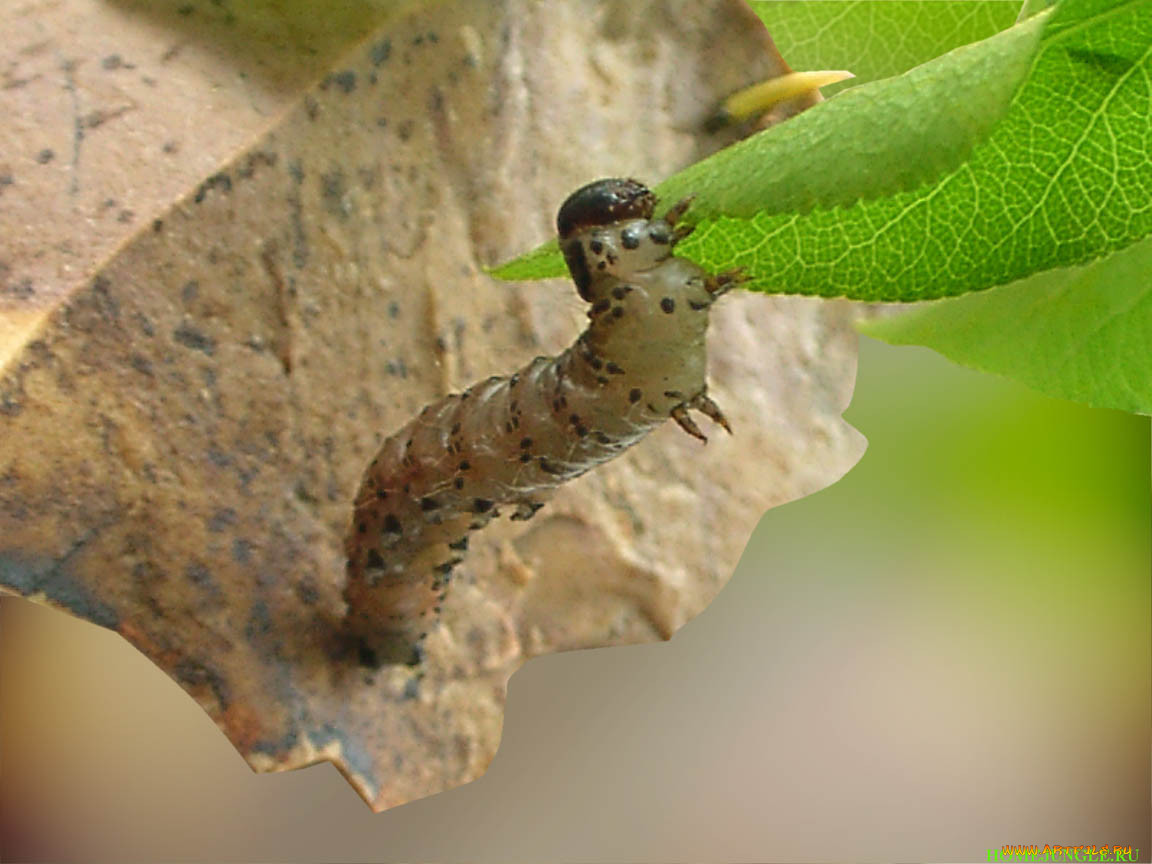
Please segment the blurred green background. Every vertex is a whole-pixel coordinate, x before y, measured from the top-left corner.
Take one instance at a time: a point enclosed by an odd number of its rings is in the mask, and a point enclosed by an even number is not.
[[[330,765],[282,775],[254,776],[193,701],[116,635],[22,601],[0,603],[0,734],[4,860],[290,860],[655,861],[987,860],[985,849],[1007,843],[1131,843],[1148,861],[1150,797],[1150,571],[1149,420],[1040,397],[1012,383],[956,367],[924,349],[889,347],[863,339],[860,375],[849,417],[871,442],[862,462],[834,487],[765,515],[733,579],[711,608],[667,644],[580,652],[534,660],[513,678],[502,747],[488,774],[468,786],[373,817]]]

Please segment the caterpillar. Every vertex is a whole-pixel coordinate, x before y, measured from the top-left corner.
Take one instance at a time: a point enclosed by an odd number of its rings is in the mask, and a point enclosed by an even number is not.
[[[692,199],[681,200],[656,219],[657,197],[637,180],[612,178],[584,185],[565,200],[556,219],[561,248],[579,296],[588,304],[589,326],[566,351],[554,357],[538,357],[509,377],[493,377],[427,405],[420,414],[385,440],[362,480],[346,538],[347,570],[344,629],[365,665],[420,663],[424,638],[436,624],[455,567],[462,561],[471,533],[482,528],[508,506],[513,520],[530,519],[559,486],[622,453],[670,418],[695,439],[707,440],[688,412],[695,409],[732,432],[723,412],[707,395],[705,339],[711,304],[743,277],[738,271],[712,275],[672,252],[692,227],[678,224]]]

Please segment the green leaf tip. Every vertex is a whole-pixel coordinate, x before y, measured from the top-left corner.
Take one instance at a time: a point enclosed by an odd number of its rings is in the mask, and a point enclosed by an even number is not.
[[[553,240],[530,252],[502,264],[486,269],[488,274],[505,281],[521,281],[561,277],[567,275],[567,269],[559,249],[558,241]]]

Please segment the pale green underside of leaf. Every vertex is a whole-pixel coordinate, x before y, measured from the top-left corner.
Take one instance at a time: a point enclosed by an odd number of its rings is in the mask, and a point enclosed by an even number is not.
[[[793,69],[849,69],[856,78],[824,88],[825,97],[844,89],[898,75],[954,48],[983,40],[1011,26],[1017,19],[1021,0],[827,0],[749,0],[749,5],[763,21],[781,53]]]
[[[1152,240],[1147,239],[1085,266],[1049,271],[985,292],[919,305],[897,316],[861,324],[861,331],[891,343],[927,345],[963,365],[1012,377],[1047,394],[1096,406],[1152,414]]]

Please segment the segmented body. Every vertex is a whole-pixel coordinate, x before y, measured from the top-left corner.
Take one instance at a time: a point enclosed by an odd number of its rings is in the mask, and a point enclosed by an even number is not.
[[[727,426],[718,408],[706,396],[706,332],[711,304],[737,276],[711,277],[694,264],[671,254],[675,242],[687,232],[673,227],[688,202],[683,202],[661,219],[652,219],[655,197],[636,181],[608,180],[586,186],[568,198],[558,217],[563,249],[581,296],[590,303],[588,327],[571,347],[556,357],[538,357],[513,375],[489,379],[433,403],[385,441],[362,482],[348,535],[347,630],[357,640],[364,663],[418,662],[423,636],[435,626],[454,567],[462,561],[470,533],[483,527],[505,507],[514,519],[529,519],[557,487],[620,454],[672,416],[690,433],[704,439],[686,412],[695,407]]]

